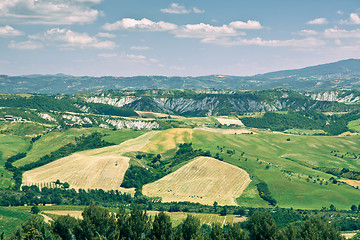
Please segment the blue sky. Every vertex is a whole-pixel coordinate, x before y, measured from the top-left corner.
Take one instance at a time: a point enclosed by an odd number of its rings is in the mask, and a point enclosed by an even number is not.
[[[360,58],[360,7],[359,0],[306,0],[302,1],[282,0],[230,0],[222,1],[200,0],[190,1],[140,0],[0,0],[0,74],[14,75],[33,74],[52,74],[61,73],[73,75],[110,76],[164,75],[171,76],[195,76],[217,74],[246,76],[278,70],[291,69],[352,58]]]

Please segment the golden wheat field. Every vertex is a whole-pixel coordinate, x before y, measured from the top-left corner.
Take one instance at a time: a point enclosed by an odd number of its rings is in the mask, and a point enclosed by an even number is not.
[[[120,187],[125,173],[129,166],[129,158],[122,156],[124,153],[139,150],[149,143],[150,138],[157,134],[159,132],[153,131],[140,136],[137,138],[128,140],[118,145],[80,152],[71,155],[35,169],[28,171],[23,174],[23,185],[33,185],[44,186],[59,179],[62,182],[68,182],[71,188],[78,189],[95,189],[131,191]]]
[[[356,188],[356,187],[360,188],[360,181],[358,180],[343,179],[339,181],[341,181],[347,183],[347,184]]]
[[[172,173],[155,182],[148,184],[143,187],[143,194],[152,197],[161,197],[163,202],[182,201],[197,202],[203,204],[212,205],[216,200],[219,205],[236,205],[235,198],[239,197],[251,181],[247,172],[237,167],[210,157],[199,157]]]
[[[239,134],[257,134],[256,132],[252,131],[249,130],[244,128],[238,129],[228,129],[210,128],[203,127],[201,128],[194,128],[197,130],[201,130],[210,132],[226,134],[234,135]]]
[[[220,124],[225,125],[233,125],[244,126],[244,125],[241,120],[237,119],[228,118],[222,117],[224,118],[216,118],[216,119]]]
[[[166,152],[166,151],[171,149],[175,149],[179,143],[191,142],[193,137],[194,129],[182,128],[172,128],[174,129],[170,129],[160,132],[162,133],[151,139],[151,143],[142,148],[142,151],[147,152],[153,153],[157,153]]]

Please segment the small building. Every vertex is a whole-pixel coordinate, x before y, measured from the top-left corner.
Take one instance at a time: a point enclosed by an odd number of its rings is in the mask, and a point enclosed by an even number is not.
[[[7,121],[22,121],[22,118],[21,117],[17,117],[10,115],[5,115],[4,120]]]

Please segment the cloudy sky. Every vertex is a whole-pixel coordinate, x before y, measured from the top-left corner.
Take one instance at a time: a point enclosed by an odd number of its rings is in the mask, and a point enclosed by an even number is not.
[[[63,74],[102,76],[106,75],[121,76],[149,75],[192,76],[219,74],[244,76],[278,70],[297,68],[351,58],[360,58],[360,0],[305,0],[301,1],[283,0],[270,1],[266,0],[184,0],[178,1],[156,0],[0,0],[0,74],[14,75],[33,74]]]

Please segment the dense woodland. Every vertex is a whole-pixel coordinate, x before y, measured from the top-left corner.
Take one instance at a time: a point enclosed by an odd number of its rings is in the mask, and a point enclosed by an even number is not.
[[[191,160],[199,156],[211,156],[211,153],[209,151],[205,152],[200,149],[194,150],[191,143],[184,143],[179,145],[175,155],[168,159],[162,159],[161,154],[156,154],[140,153],[136,155],[136,159],[143,159],[148,166],[146,170],[144,167],[133,165],[126,171],[121,187],[133,188],[141,189],[143,185],[157,180],[172,172],[175,167],[183,163]]]
[[[296,112],[290,111],[286,114],[281,114],[273,112],[266,112],[261,118],[251,117],[246,117],[241,119],[244,124],[249,127],[262,128],[270,129],[274,131],[283,131],[289,129],[295,128],[302,129],[322,129],[330,135],[337,135],[344,132],[349,131],[347,125],[349,121],[355,120],[360,117],[360,110],[346,114],[342,115],[327,115],[314,111],[300,111]]]

